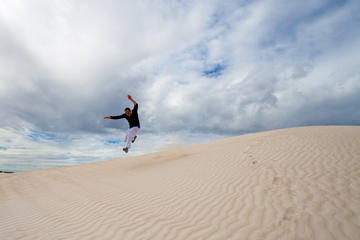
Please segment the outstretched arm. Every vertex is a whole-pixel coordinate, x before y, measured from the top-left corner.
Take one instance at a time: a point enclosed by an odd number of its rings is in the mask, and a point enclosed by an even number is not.
[[[128,94],[128,99],[133,102],[134,106],[135,105],[138,103],[134,100],[133,99],[130,95],[129,96]]]
[[[124,114],[117,116],[107,116],[103,118],[105,119],[120,119],[125,118],[126,115]]]

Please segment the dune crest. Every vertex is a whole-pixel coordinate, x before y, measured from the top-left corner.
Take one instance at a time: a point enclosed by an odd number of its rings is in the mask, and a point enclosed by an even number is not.
[[[278,130],[246,135],[142,156],[67,167],[0,175],[0,227],[1,239],[203,239],[354,239],[359,239],[360,233],[360,127],[326,126],[322,127],[306,127]]]

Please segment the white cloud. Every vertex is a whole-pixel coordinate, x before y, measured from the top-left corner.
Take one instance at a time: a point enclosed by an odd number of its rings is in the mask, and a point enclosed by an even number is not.
[[[218,139],[224,136],[210,134],[188,133],[184,134],[162,133],[161,135],[157,134],[141,133],[128,154],[124,154],[122,150],[124,146],[123,137],[124,131],[115,131],[110,134],[104,135],[84,134],[78,135],[74,134],[70,136],[39,131],[25,128],[21,129],[4,128],[0,130],[1,137],[0,140],[0,171],[20,171],[78,164],[118,158],[129,157],[173,148],[186,145],[200,143],[206,141]]]
[[[3,0],[0,5],[0,119],[0,127],[33,129],[71,136],[90,136],[83,141],[98,145],[97,136],[114,136],[119,128],[122,133],[128,128],[126,121],[104,121],[103,116],[121,114],[125,106],[132,106],[125,96],[130,92],[138,103],[145,151],[159,148],[167,142],[159,139],[179,138],[181,144],[193,133],[200,135],[231,135],[268,129],[310,124],[359,124],[359,98],[360,55],[356,51],[360,46],[359,16],[360,4],[356,1],[337,1],[323,0],[299,2],[281,0],[261,1],[110,1],[49,1],[41,0],[23,1]]]

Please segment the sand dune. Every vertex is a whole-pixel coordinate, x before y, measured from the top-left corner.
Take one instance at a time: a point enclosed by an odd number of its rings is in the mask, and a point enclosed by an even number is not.
[[[241,136],[203,144],[142,156],[67,167],[0,175],[0,239],[7,239],[217,239],[360,239],[360,127],[304,127],[279,130]]]

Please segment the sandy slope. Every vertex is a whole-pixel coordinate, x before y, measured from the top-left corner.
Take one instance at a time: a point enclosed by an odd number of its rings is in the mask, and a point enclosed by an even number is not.
[[[272,131],[247,135],[144,156],[75,166],[12,174],[0,174],[0,235],[2,240],[11,239],[207,239],[359,239],[360,233],[360,127],[308,127]]]

